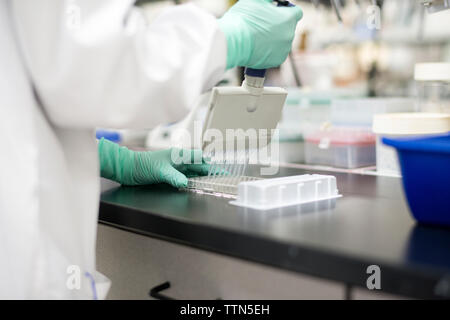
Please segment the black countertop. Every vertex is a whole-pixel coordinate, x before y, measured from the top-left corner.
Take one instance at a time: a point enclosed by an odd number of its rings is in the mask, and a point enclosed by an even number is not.
[[[179,191],[165,185],[134,187],[118,187],[102,193],[100,209],[100,222],[131,231],[288,270],[339,281],[352,285],[364,287],[369,276],[366,272],[369,265],[378,265],[381,270],[381,291],[418,298],[450,298],[450,229],[417,225],[410,215],[401,186],[401,179],[344,173],[331,173],[337,178],[338,188],[343,197],[338,199],[289,207],[262,212],[230,205],[228,199]],[[305,170],[290,168],[281,168],[278,176],[284,176],[311,173]]]

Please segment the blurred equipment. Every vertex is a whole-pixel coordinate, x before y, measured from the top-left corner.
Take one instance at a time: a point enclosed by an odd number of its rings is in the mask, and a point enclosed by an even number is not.
[[[414,99],[410,98],[394,97],[383,98],[379,97],[377,98],[342,99],[333,99],[331,106],[331,123],[335,126],[341,126],[364,127],[371,129],[374,115],[378,114],[387,113],[412,112],[415,111],[415,106]]]
[[[420,223],[450,226],[450,189],[448,185],[450,178],[450,172],[449,168],[450,158],[450,132],[444,135],[432,137],[422,137],[407,139],[383,139],[383,142],[390,146],[395,148],[398,152],[403,178],[403,185],[410,209],[415,219]]]
[[[332,88],[333,84],[333,69],[336,65],[337,61],[334,55],[323,52],[317,53],[301,53],[291,54],[290,58],[281,66],[281,76],[284,83],[289,86],[299,86],[299,84],[305,87],[309,87],[313,89],[322,90],[327,90]]]
[[[340,1],[338,0],[330,0],[330,2],[335,12],[339,22],[341,23],[343,22],[342,17],[340,11]]]
[[[429,112],[441,112],[450,113],[450,63],[420,63],[415,65],[414,78],[416,80],[417,90],[418,107],[420,111]]]
[[[429,13],[432,13],[437,12],[448,9],[450,9],[450,0],[422,0],[423,7],[424,5]]]
[[[329,123],[332,116],[331,105],[337,99],[344,101],[348,100],[352,101],[351,97],[356,99],[365,95],[365,88],[335,88],[331,90],[311,90],[307,88],[288,88],[288,95],[283,111],[282,118],[278,126],[279,132],[279,158],[281,163],[304,163],[304,136],[315,132],[321,128],[324,123]],[[349,124],[346,119],[351,120],[356,116],[358,118],[359,113],[365,114],[363,109],[357,109],[353,108],[350,112],[336,116],[337,119],[344,119],[345,124],[351,126],[364,126],[356,122]],[[371,128],[371,117],[367,126]]]

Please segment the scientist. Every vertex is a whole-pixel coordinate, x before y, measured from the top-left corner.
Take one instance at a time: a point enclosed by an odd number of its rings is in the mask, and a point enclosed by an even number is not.
[[[280,65],[289,54],[297,22],[302,18],[302,11],[297,7],[275,7],[270,0],[241,0],[219,20],[193,5],[182,5],[168,9],[149,25],[131,0],[0,0],[0,131],[2,139],[0,197],[0,298],[69,298],[104,298],[110,282],[95,270],[95,244],[100,190],[99,171],[105,176],[125,184],[166,182],[179,187],[186,183],[185,173],[194,172],[201,174],[204,167],[191,165],[174,165],[168,151],[136,153],[103,140],[97,144],[93,134],[96,127],[145,128],[182,119],[198,95],[218,82],[226,69],[241,66],[268,68]]]

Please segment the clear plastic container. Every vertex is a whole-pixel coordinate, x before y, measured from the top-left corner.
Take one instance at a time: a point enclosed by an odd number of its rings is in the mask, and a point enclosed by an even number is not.
[[[390,135],[382,134],[384,135],[378,134],[376,141],[376,161],[377,171],[379,174],[391,176],[401,176],[400,168],[398,160],[396,151],[392,148],[383,144],[382,139],[385,138],[391,138],[408,137],[408,135]]]
[[[325,131],[319,131],[305,137],[305,162],[308,164],[323,165],[350,169],[375,165],[376,159],[375,145],[376,145],[375,135],[367,129],[349,128],[335,128]]]
[[[246,207],[259,210],[266,210],[305,203],[325,200],[340,197],[337,187],[335,176],[323,175],[317,175],[302,175],[260,180],[259,181],[245,182],[240,183],[238,187],[238,192],[236,201],[229,202],[235,205]]]
[[[376,157],[377,172],[384,175],[391,175],[400,176],[401,172],[396,150],[382,143],[382,138],[396,138],[432,135],[450,131],[450,115],[439,113],[398,113],[396,114],[382,114],[374,116],[373,131],[377,134]]]
[[[450,63],[420,63],[415,65],[414,77],[416,81],[417,101],[418,111],[425,112],[433,112],[450,113]]]

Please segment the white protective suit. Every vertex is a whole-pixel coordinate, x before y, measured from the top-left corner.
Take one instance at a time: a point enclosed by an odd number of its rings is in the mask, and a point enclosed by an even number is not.
[[[199,94],[219,81],[226,67],[226,40],[214,17],[192,5],[182,5],[167,10],[148,26],[132,0],[0,0],[0,132],[2,139],[0,159],[0,298],[104,298],[109,281],[95,271],[95,246],[100,187],[97,148],[94,132],[94,127],[147,128],[162,123],[180,120]]]

